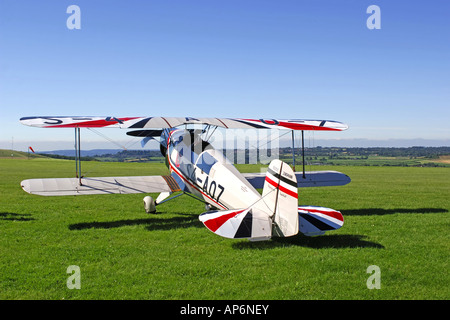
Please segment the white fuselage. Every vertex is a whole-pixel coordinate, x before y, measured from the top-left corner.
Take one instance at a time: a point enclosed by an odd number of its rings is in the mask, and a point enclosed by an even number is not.
[[[223,154],[213,148],[207,143],[201,140],[199,136],[194,135],[188,131],[182,130],[174,130],[169,137],[167,155],[169,168],[171,172],[176,174],[183,182],[186,186],[187,191],[214,207],[225,210],[249,207],[262,198],[256,189],[252,186]]]

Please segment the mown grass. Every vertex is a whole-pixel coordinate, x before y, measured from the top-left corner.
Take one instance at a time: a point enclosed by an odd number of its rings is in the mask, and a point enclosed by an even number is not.
[[[324,206],[341,210],[346,221],[343,228],[320,237],[311,238],[299,236],[255,243],[221,238],[204,228],[197,216],[205,210],[203,204],[185,195],[158,207],[160,214],[148,215],[143,210],[142,195],[106,195],[75,197],[41,197],[27,194],[20,189],[20,181],[29,178],[74,176],[75,169],[73,161],[44,159],[20,160],[0,159],[0,299],[289,299],[449,299],[449,216],[450,168],[356,167],[307,168],[341,170],[353,179],[348,186],[299,189],[299,203]],[[85,162],[82,170],[92,176],[145,175],[168,173],[164,165],[151,163],[107,163]],[[378,265],[381,271],[381,289],[369,290],[366,285],[369,265]],[[71,265],[79,265],[81,273],[81,289],[68,289],[66,269]],[[258,165],[239,165],[241,171],[259,171]]]

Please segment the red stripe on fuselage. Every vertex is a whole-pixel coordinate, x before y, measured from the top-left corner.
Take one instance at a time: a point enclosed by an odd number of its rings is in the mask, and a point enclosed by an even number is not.
[[[216,201],[205,193],[199,188],[189,181],[189,179],[185,178],[182,173],[177,170],[172,164],[171,159],[170,161],[170,156],[168,156],[170,168],[183,180],[186,182],[196,190],[200,192],[201,194],[209,199],[216,204],[224,209],[229,209],[227,208]]]

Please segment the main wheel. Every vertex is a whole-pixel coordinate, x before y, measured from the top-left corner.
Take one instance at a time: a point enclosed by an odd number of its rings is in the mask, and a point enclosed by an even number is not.
[[[154,200],[151,196],[147,196],[143,198],[144,203],[144,207],[146,212],[150,214],[150,213],[152,214],[156,213],[156,205]]]

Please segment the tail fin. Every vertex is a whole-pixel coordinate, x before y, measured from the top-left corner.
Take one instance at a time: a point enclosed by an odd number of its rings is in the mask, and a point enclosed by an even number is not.
[[[262,201],[270,212],[273,218],[274,224],[273,234],[277,236],[286,237],[292,236],[298,234],[298,197],[297,180],[295,174],[289,165],[279,160],[273,160],[269,165],[265,180],[262,196]]]

